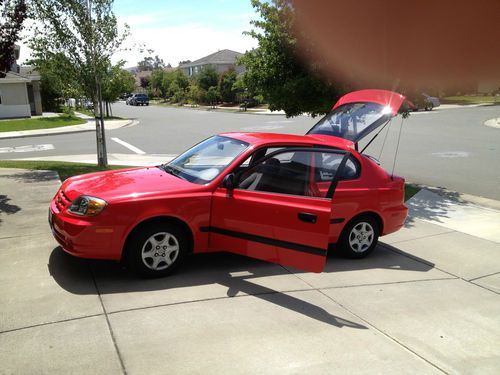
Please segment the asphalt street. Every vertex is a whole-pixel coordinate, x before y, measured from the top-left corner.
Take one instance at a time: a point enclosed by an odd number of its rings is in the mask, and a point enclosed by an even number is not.
[[[395,173],[404,177],[410,182],[442,187],[461,192],[500,200],[500,169],[497,164],[500,160],[500,129],[484,126],[485,121],[500,116],[500,106],[486,106],[448,109],[440,108],[431,112],[412,113],[410,117],[404,120],[400,135],[401,118],[395,118],[365,152],[376,157],[388,171],[392,170],[396,153]],[[145,107],[130,107],[118,102],[113,107],[113,113],[118,116],[137,119],[138,125],[110,131],[106,134],[108,152],[115,153],[177,154],[215,133],[234,131],[252,131],[303,134],[318,121],[305,115],[289,119],[281,115],[263,115],[220,112],[182,108],[153,106]],[[0,140],[0,159],[12,159],[61,155],[91,154],[96,152],[95,134],[91,132],[49,136]],[[399,147],[397,143],[400,134]]]

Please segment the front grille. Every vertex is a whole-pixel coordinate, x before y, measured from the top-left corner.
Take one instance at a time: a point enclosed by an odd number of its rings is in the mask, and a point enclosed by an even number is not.
[[[59,211],[62,211],[62,209],[67,207],[70,203],[70,201],[68,197],[66,196],[62,190],[60,190],[57,195],[56,198],[56,205]]]

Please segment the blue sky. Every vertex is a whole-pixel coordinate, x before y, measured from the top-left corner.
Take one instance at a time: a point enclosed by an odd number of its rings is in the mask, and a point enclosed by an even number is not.
[[[230,49],[243,52],[256,46],[256,41],[247,36],[243,36],[241,32],[252,29],[249,21],[258,17],[251,5],[249,0],[187,0],[183,1],[175,0],[115,0],[114,11],[120,23],[127,23],[130,27],[131,34],[126,45],[132,50],[117,54],[116,60],[121,59],[127,60],[126,66],[133,66],[147,54],[140,54],[139,49],[135,47],[138,43],[144,43],[147,48],[154,50],[153,55],[158,55],[175,67],[180,60],[194,60],[222,49]]]

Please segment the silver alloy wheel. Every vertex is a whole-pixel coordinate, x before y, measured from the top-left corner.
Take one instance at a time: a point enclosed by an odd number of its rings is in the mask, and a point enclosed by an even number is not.
[[[352,250],[357,253],[361,253],[368,250],[372,244],[374,239],[374,230],[370,223],[364,222],[360,222],[354,226],[349,234],[349,245]]]
[[[157,271],[165,270],[176,261],[180,251],[179,243],[176,237],[170,233],[166,232],[158,232],[149,237],[145,242],[142,248],[141,253],[143,263],[150,269]]]

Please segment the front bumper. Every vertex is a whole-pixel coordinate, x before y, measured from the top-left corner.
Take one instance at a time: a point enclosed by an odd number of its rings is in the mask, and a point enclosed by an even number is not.
[[[49,223],[53,236],[65,252],[77,257],[92,259],[108,259],[117,260],[121,258],[121,253],[113,249],[115,231],[112,227],[100,225],[96,218],[82,218],[66,213],[66,209],[60,209],[56,203],[56,197],[51,203],[49,210]]]

